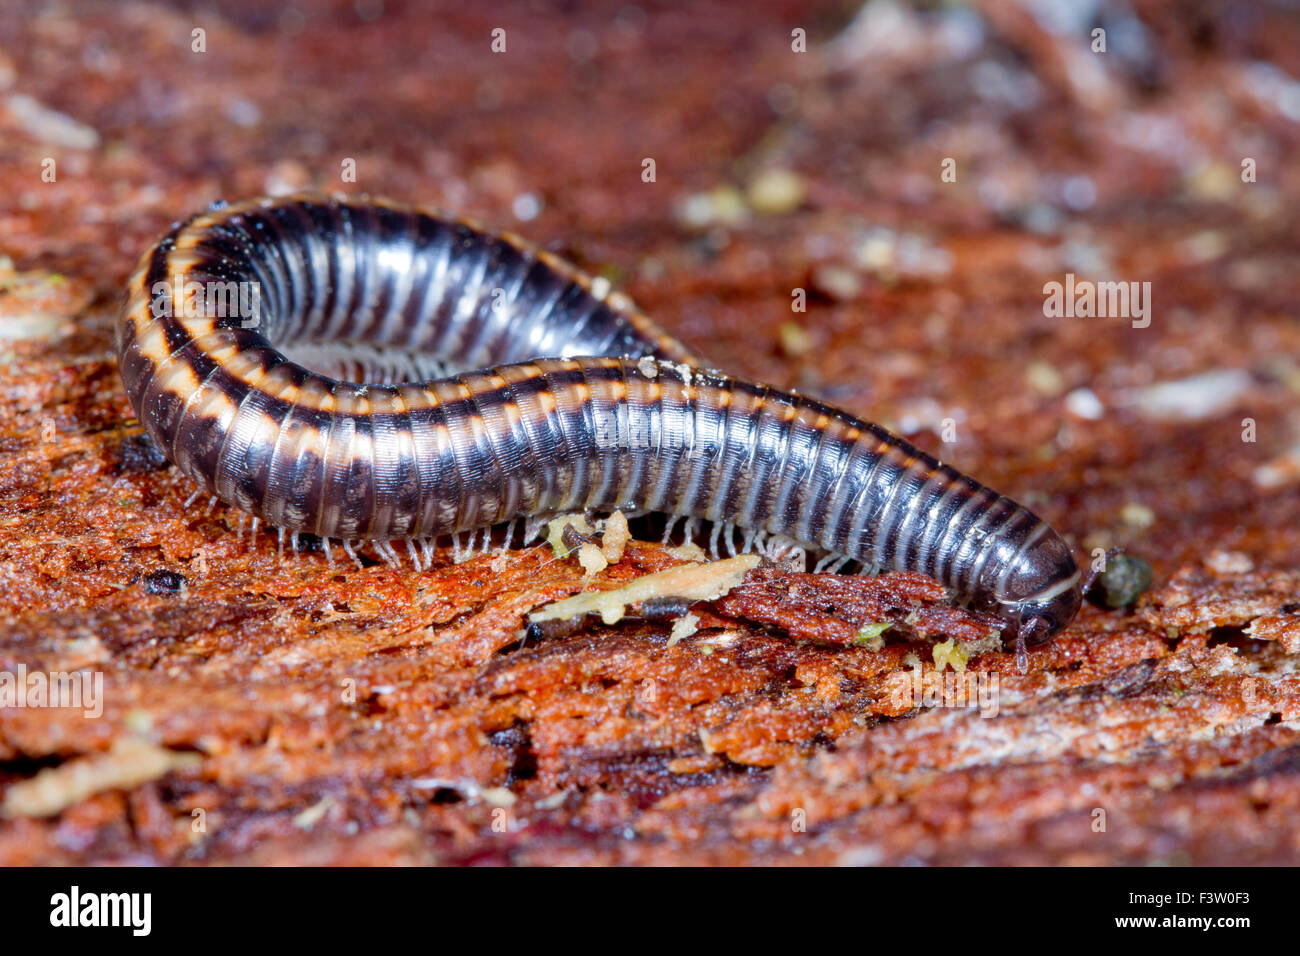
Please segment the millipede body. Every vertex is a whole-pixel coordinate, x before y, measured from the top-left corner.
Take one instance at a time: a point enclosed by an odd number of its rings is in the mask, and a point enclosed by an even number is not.
[[[584,511],[663,512],[774,536],[878,570],[914,569],[942,581],[958,603],[997,613],[1022,640],[1044,641],[1066,625],[1081,605],[1081,575],[1067,544],[1036,515],[876,426],[813,400],[714,372],[628,302],[549,253],[437,211],[371,199],[302,195],[219,206],[176,226],[146,254],[132,276],[117,331],[120,368],[128,396],[147,432],[182,471],[215,496],[278,528],[352,541],[420,540],[479,529],[515,519]],[[386,367],[391,381],[363,381],[370,362]]]

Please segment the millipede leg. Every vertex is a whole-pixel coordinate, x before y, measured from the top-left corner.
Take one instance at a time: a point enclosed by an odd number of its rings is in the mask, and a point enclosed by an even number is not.
[[[534,516],[529,516],[525,521],[523,544],[526,545],[531,542],[537,537],[540,526],[541,518]]]
[[[401,560],[399,555],[393,548],[390,542],[385,540],[375,540],[374,547],[389,566],[395,568],[401,569]]]
[[[421,559],[416,549],[416,545],[413,539],[408,537],[404,539],[405,545],[412,562],[414,569],[418,572],[423,570]]]
[[[661,540],[661,544],[668,545],[675,527],[680,521],[683,516],[674,514],[669,519],[667,523]]]

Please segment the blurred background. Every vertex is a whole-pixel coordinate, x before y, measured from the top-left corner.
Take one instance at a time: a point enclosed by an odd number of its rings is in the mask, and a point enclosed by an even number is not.
[[[134,766],[95,772],[102,793],[60,792],[53,813],[0,824],[0,861],[595,862],[1296,862],[1300,760],[1300,315],[1300,10],[1293,1],[1025,0],[713,3],[215,2],[0,2],[0,666],[108,671],[107,711],[100,722],[49,710],[0,711],[0,782],[7,786],[142,734],[176,776],[135,786]],[[279,562],[267,540],[245,549],[228,514],[185,509],[192,488],[134,436],[111,345],[120,291],[138,256],[173,222],[218,201],[309,188],[432,203],[521,234],[620,286],[665,327],[724,370],[819,397],[883,425],[1040,512],[1082,552],[1121,545],[1156,567],[1151,602],[1130,615],[1086,610],[1022,680],[996,652],[970,662],[1014,690],[996,722],[962,712],[918,713],[890,690],[911,648],[824,647],[754,623],[666,647],[666,628],[631,625],[520,648],[520,609],[585,586],[575,570],[443,565],[418,577],[377,566],[322,575],[319,557]],[[1060,315],[1050,288],[1106,282],[1142,289],[1142,314]],[[523,822],[504,837],[493,829],[493,799]],[[188,582],[182,596],[147,589],[157,573]],[[360,685],[360,702],[336,699],[344,676]],[[810,811],[808,832],[791,833],[791,808]],[[1093,827],[1098,806],[1113,814],[1110,835]],[[197,808],[213,821],[206,836],[191,831]]]

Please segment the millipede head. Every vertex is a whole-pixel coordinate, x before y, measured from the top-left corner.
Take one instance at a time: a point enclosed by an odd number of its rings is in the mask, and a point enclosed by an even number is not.
[[[1074,576],[1063,581],[1059,592],[1047,594],[1043,597],[1022,602],[1016,609],[1015,618],[1011,622],[1015,627],[1018,637],[1022,637],[1029,646],[1045,643],[1065,628],[1076,614],[1082,604],[1082,589],[1077,571]]]
[[[1033,543],[1019,552],[1015,561],[1000,572],[999,585],[1004,595],[997,611],[1009,625],[1009,631],[1029,646],[1045,643],[1066,627],[1080,608],[1083,598],[1082,575],[1068,545],[1054,532],[1046,530],[1037,535]]]

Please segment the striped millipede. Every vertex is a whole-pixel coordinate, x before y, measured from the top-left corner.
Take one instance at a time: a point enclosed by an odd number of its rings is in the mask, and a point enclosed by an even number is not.
[[[745,531],[747,545],[755,533],[777,535],[867,568],[921,571],[941,581],[958,603],[998,614],[1023,643],[1044,641],[1067,625],[1082,601],[1081,575],[1067,544],[1033,513],[885,431],[820,402],[715,372],[621,297],[544,250],[434,210],[371,199],[303,195],[217,206],[178,225],[144,255],[131,278],[117,330],[119,363],[127,394],[147,432],[179,468],[209,493],[275,527],[345,541],[370,540],[391,555],[391,542],[471,532],[522,517],[589,511],[666,512]],[[413,381],[355,383],[312,370],[281,352],[333,346],[386,356]],[[241,288],[259,293],[249,309],[229,308]],[[436,377],[440,364],[467,371]]]

